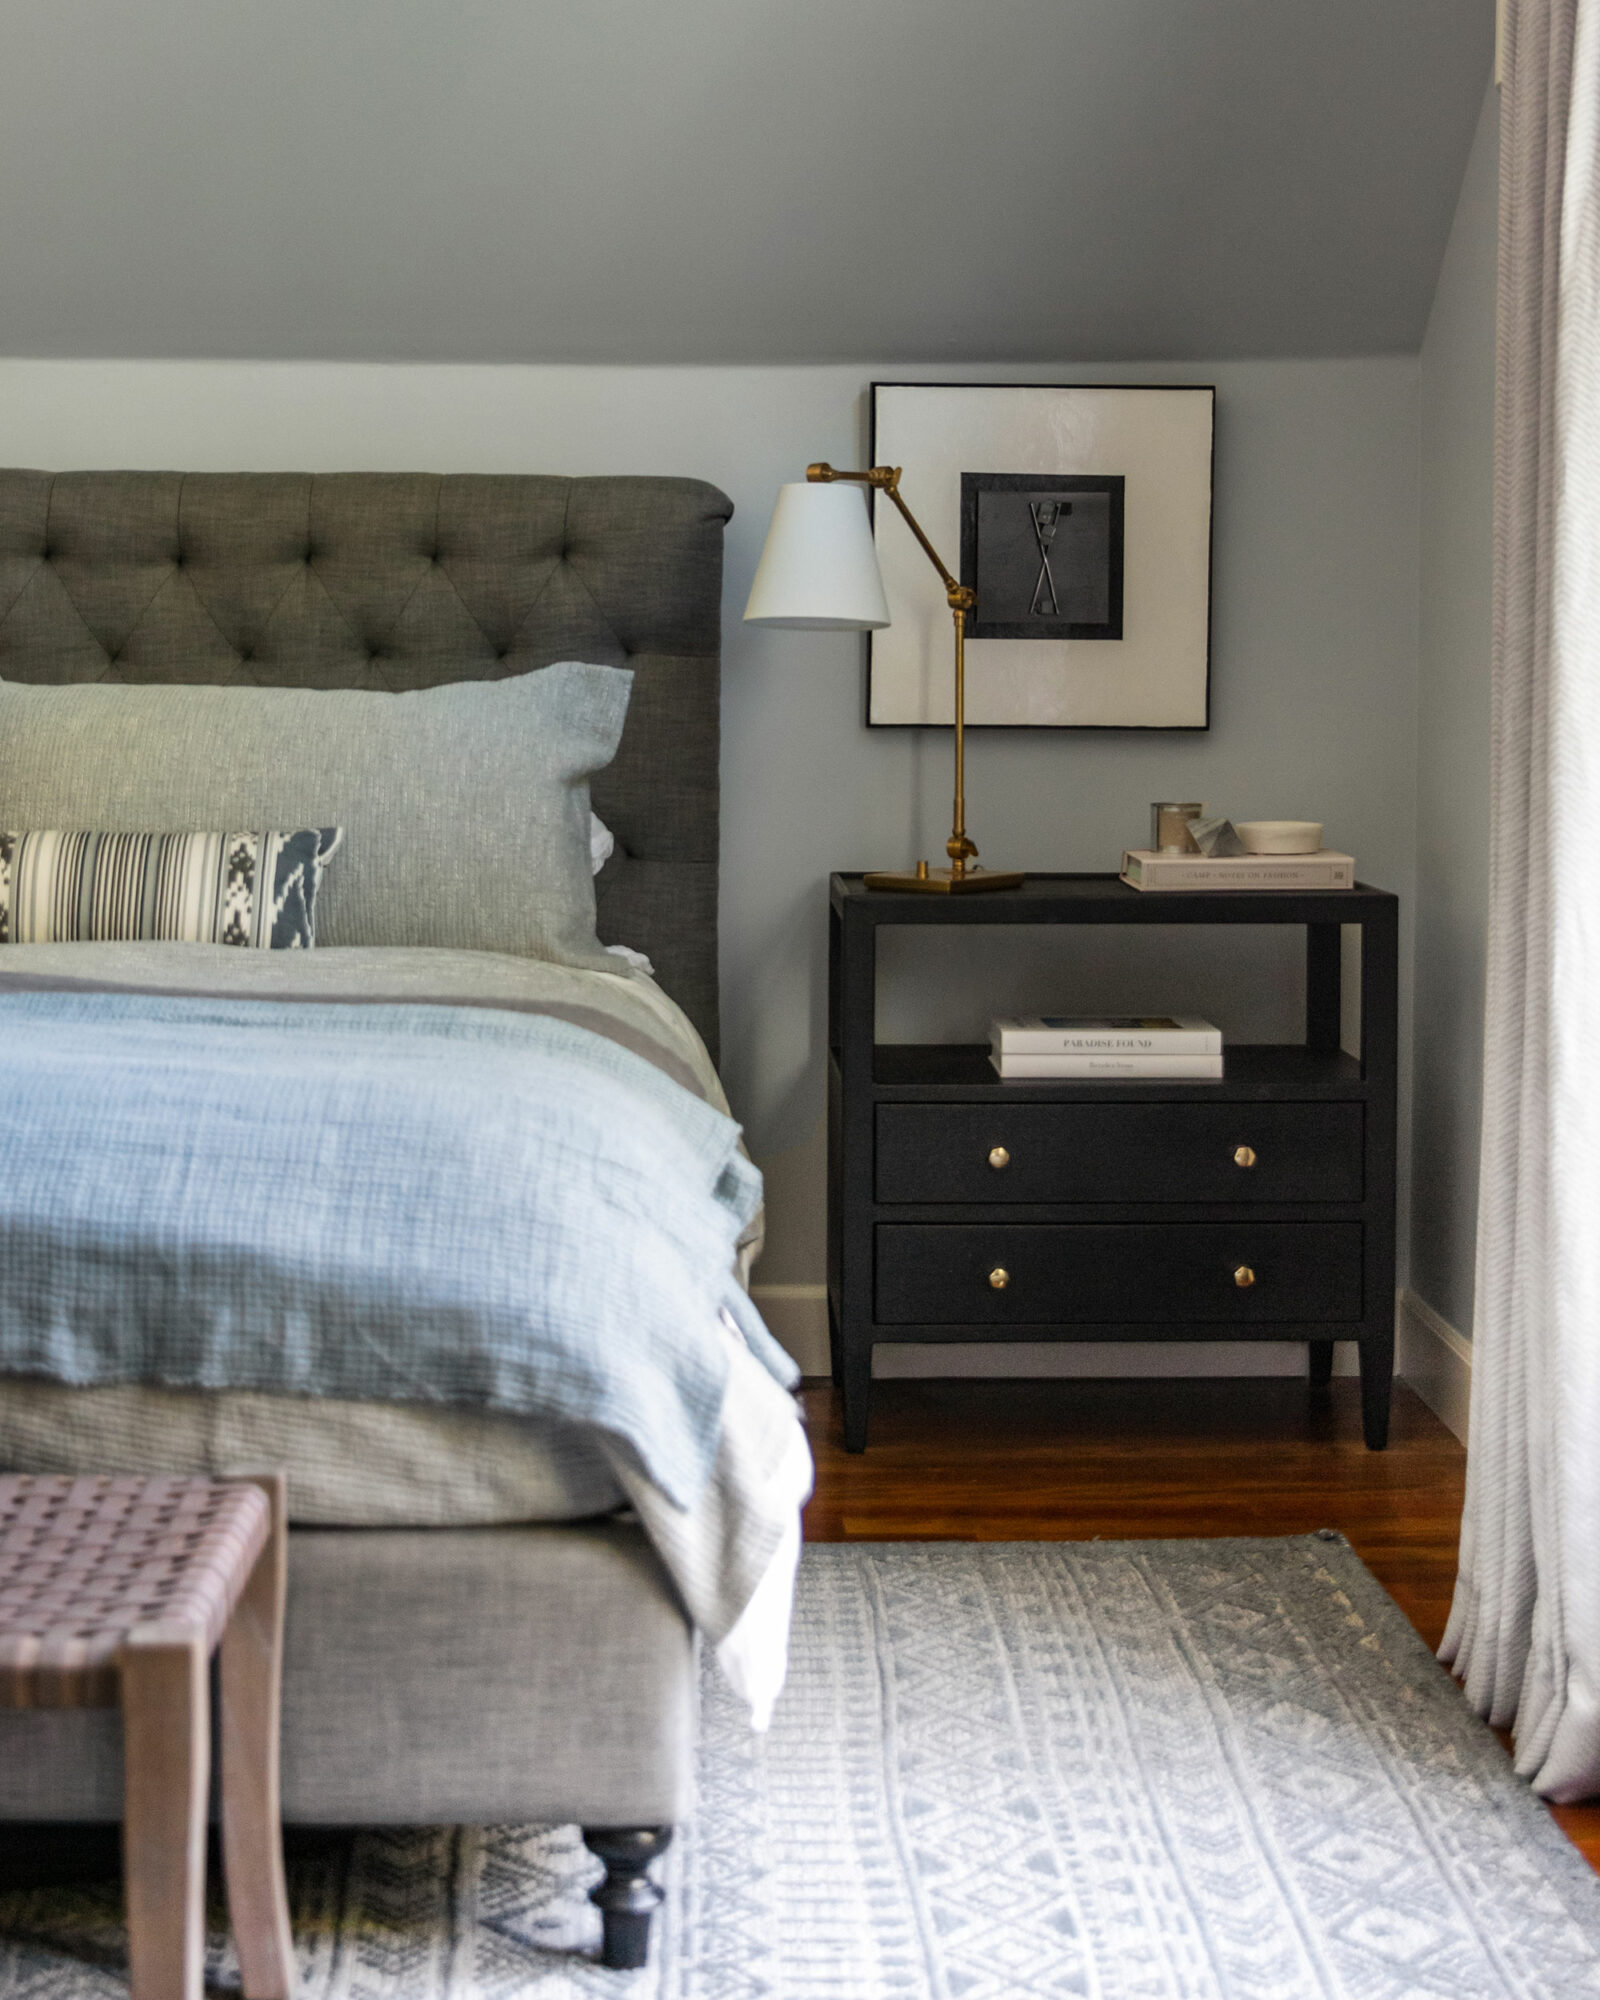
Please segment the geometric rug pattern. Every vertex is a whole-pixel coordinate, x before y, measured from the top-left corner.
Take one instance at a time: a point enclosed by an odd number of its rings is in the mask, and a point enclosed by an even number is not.
[[[573,1829],[429,1829],[290,1836],[302,2000],[1059,2000],[1600,2000],[1600,1883],[1513,1771],[1499,1744],[1340,1536],[1060,1544],[844,1544],[809,1547],[801,1569],[790,1677],[769,1736],[753,1736],[720,1680],[705,1677],[698,1808],[668,1856],[651,1966],[630,1976],[592,1964],[599,1923],[584,1894],[598,1871]],[[8,2000],[91,2000],[127,1993],[119,1895],[115,1885],[0,1894],[0,1996]],[[209,1976],[215,1992],[237,1991],[237,1973],[218,1929]]]

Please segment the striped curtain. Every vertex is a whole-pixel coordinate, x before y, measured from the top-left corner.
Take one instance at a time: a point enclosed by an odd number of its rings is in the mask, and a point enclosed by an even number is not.
[[[1489,966],[1470,1451],[1459,1577],[1442,1657],[1455,1666],[1479,1712],[1515,1730],[1517,1767],[1545,1797],[1571,1801],[1600,1791],[1600,851],[1600,173],[1600,0],[1509,0],[1504,26],[1500,211]]]

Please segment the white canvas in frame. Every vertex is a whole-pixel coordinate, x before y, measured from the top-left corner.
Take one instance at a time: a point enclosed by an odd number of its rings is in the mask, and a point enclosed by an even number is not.
[[[950,568],[961,573],[961,474],[1121,475],[1124,485],[1122,638],[971,639],[966,648],[966,719],[969,725],[1202,729],[1207,726],[1214,389],[873,384],[873,461],[903,467],[903,494]],[[950,724],[953,719],[953,648],[949,613],[936,578],[895,511],[879,502],[874,509],[877,547],[892,623],[871,635],[869,719],[873,724]]]

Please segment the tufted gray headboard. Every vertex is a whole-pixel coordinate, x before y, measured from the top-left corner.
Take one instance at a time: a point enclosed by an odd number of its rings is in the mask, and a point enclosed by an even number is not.
[[[732,504],[716,487],[689,479],[398,474],[206,474],[0,471],[0,678],[38,682],[115,680],[405,690],[469,679],[495,679],[572,658],[633,668],[633,697],[618,759],[594,781],[594,807],[616,834],[618,850],[597,883],[601,939],[641,948],[716,1055],[719,674],[722,531]]]

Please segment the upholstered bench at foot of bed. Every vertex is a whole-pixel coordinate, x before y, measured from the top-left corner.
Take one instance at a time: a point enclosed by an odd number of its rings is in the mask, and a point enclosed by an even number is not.
[[[695,1639],[672,1584],[641,1531],[629,1523],[460,1529],[292,1529],[282,1712],[283,1819],[329,1825],[579,1823],[609,1870],[596,1898],[606,1918],[608,1963],[639,1963],[654,1893],[642,1868],[689,1805],[695,1704]],[[107,1821],[121,1817],[121,1721],[113,1711],[0,1712],[0,1820]]]

